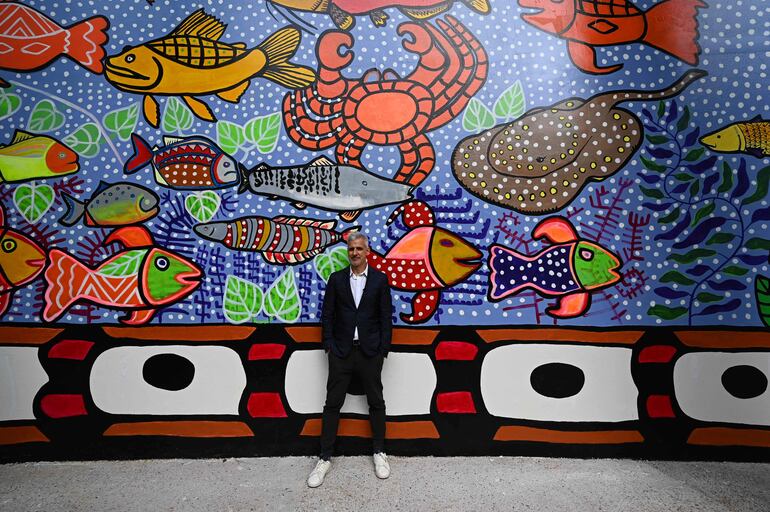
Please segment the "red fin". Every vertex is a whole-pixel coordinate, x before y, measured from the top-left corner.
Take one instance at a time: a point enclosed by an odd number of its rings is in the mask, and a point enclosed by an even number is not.
[[[153,238],[147,229],[141,226],[122,227],[114,231],[105,239],[104,244],[105,246],[114,242],[120,242],[127,248],[132,248],[149,247],[154,246]]]
[[[696,65],[701,50],[697,42],[698,30],[697,9],[707,7],[705,3],[700,0],[667,0],[654,6],[645,13],[648,28],[643,41],[651,46],[670,54],[691,65]]]
[[[106,31],[109,27],[109,21],[104,16],[95,16],[95,17],[85,20],[74,25],[68,29],[69,35],[69,45],[67,49],[66,54],[82,66],[95,73],[103,73],[103,66],[102,62],[105,56],[103,45],[107,42],[108,38]]]
[[[413,324],[421,323],[425,322],[432,317],[437,307],[440,295],[440,290],[429,290],[416,294],[412,300],[413,313],[408,315],[401,312],[400,319],[406,323]]]
[[[141,309],[137,310],[132,310],[130,315],[126,318],[120,319],[121,323],[128,325],[141,325],[149,322],[152,317],[155,313],[155,309]]]
[[[90,269],[67,253],[57,249],[52,249],[49,253],[49,263],[46,269],[44,276],[48,286],[44,295],[45,306],[41,316],[45,322],[52,322],[58,318],[80,297],[79,293],[83,283],[89,277]]]
[[[587,73],[598,74],[606,74],[614,72],[620,69],[623,65],[615,65],[604,67],[600,67],[596,62],[596,56],[594,47],[577,41],[568,41],[567,49],[571,59],[576,66],[581,70]]]
[[[533,239],[538,239],[544,237],[552,244],[556,244],[573,242],[578,240],[578,236],[572,224],[566,219],[562,217],[550,217],[540,222],[535,228],[532,233]]]
[[[408,228],[412,228],[422,226],[435,226],[435,216],[432,210],[428,204],[419,200],[412,200],[402,204],[395,210],[391,214],[385,224],[389,224],[396,220],[397,217],[403,213],[403,222]]]
[[[546,313],[554,317],[561,318],[573,318],[581,315],[587,311],[590,306],[591,299],[589,293],[583,292],[565,295],[557,300],[557,306],[546,309]]]
[[[10,303],[12,296],[12,292],[8,292],[0,294],[0,316],[2,316],[6,311]]]
[[[124,164],[124,173],[131,174],[136,172],[147,165],[152,161],[153,155],[152,151],[149,145],[141,136],[131,133],[131,139],[134,153],[130,159]]]

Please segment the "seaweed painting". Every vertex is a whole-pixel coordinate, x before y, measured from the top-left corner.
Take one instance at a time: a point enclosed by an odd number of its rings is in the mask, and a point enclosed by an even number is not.
[[[650,187],[640,186],[640,190],[648,199],[641,207],[658,213],[657,223],[663,230],[653,237],[659,248],[671,243],[665,266],[672,268],[658,277],[653,292],[664,301],[653,305],[646,311],[649,315],[668,321],[683,319],[689,324],[720,321],[730,312],[736,319],[739,310],[749,302],[739,297],[751,287],[751,268],[768,262],[769,239],[763,236],[770,218],[770,206],[756,207],[767,195],[770,178],[770,165],[756,172],[756,186],[752,186],[746,159],[739,158],[736,165],[706,153],[706,149],[698,144],[700,129],[691,125],[691,113],[687,106],[681,107],[673,100],[668,107],[660,102],[656,113],[644,108],[646,139],[650,144],[641,160],[646,170],[640,177]]]

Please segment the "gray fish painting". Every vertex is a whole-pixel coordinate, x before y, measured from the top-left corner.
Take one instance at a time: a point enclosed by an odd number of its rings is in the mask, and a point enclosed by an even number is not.
[[[124,226],[141,223],[154,217],[159,211],[159,198],[153,191],[135,184],[123,183],[111,184],[101,181],[91,198],[83,202],[65,193],[61,193],[68,211],[58,221],[66,226],[74,225],[83,217],[86,225],[106,227],[113,226]]]
[[[284,199],[293,203],[296,207],[301,209],[308,205],[331,211],[341,212],[340,217],[347,222],[355,220],[362,210],[394,203],[400,203],[411,198],[412,185],[394,182],[358,168],[334,163],[322,156],[302,166],[292,167],[272,167],[263,163],[246,172],[242,180],[240,192],[248,190],[255,194]]]

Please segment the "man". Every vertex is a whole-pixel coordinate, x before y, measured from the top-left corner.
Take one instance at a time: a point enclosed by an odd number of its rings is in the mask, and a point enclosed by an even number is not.
[[[329,360],[326,403],[323,410],[320,459],[307,480],[308,487],[319,487],[331,465],[331,457],[336,437],[340,413],[351,378],[355,374],[360,380],[367,395],[373,439],[373,458],[377,477],[384,479],[390,476],[390,468],[384,449],[385,423],[385,407],[381,377],[383,361],[390,349],[392,328],[392,302],[387,276],[367,265],[367,257],[370,251],[367,236],[359,232],[353,232],[347,238],[350,267],[333,273],[328,280],[324,296],[322,312],[323,345]]]

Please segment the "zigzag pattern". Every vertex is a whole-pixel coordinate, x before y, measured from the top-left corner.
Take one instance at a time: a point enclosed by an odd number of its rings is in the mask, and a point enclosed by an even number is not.
[[[11,4],[0,5],[0,34],[11,37],[25,38],[48,35],[63,29],[44,16],[29,7]]]

